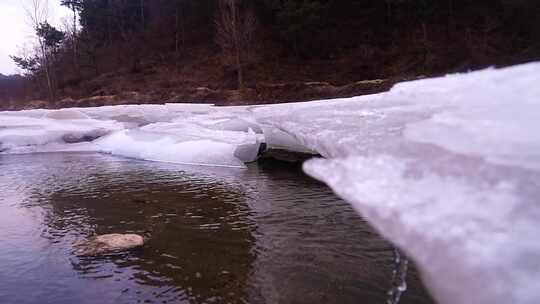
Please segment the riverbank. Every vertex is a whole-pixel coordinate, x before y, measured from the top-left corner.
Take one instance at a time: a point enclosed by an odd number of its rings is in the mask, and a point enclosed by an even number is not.
[[[144,91],[129,91],[113,94],[103,89],[91,96],[76,99],[70,98],[64,98],[52,103],[45,100],[33,100],[25,102],[18,101],[7,104],[0,104],[0,110],[49,109],[56,109],[78,107],[93,107],[117,105],[140,104],[187,103],[202,103],[229,106],[238,105],[249,105],[307,101],[320,99],[343,98],[378,93],[389,90],[398,80],[384,79],[375,79],[355,82],[346,85],[338,86],[325,82],[301,82],[279,83],[262,83],[252,87],[247,87],[242,90],[235,90],[213,89],[205,87],[156,88]]]

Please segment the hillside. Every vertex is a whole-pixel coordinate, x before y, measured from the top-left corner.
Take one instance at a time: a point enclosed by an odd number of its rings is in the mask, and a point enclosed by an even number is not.
[[[10,104],[20,102],[25,97],[24,86],[26,81],[25,78],[19,75],[4,75],[0,73],[0,110],[2,107],[2,105]]]
[[[196,2],[172,0],[131,2],[115,1],[69,1],[80,20],[80,27],[76,34],[65,32],[50,50],[49,62],[39,61],[26,81],[24,94],[17,94],[17,99],[2,100],[3,108],[87,106],[128,103],[181,102],[201,102],[225,104],[262,103],[278,101],[294,101],[360,95],[386,90],[397,81],[464,71],[494,66],[506,66],[540,59],[540,5],[535,1],[481,1],[451,0],[434,3],[419,1],[259,1],[204,0]],[[227,27],[234,15],[236,27]],[[52,83],[48,86],[45,77],[47,73]]]

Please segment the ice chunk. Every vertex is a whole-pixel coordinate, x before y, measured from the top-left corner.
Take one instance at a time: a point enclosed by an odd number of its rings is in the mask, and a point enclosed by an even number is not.
[[[0,111],[0,117],[10,116],[21,117],[26,117],[39,118],[43,117],[46,113],[50,112],[50,110],[40,109],[34,109],[32,110],[11,111]]]
[[[209,129],[231,131],[244,132],[248,132],[249,128],[257,133],[262,133],[261,127],[257,123],[249,121],[245,119],[237,117],[228,117],[224,118],[214,121],[208,122],[202,125]]]
[[[261,144],[264,137],[256,135],[254,131],[250,127],[247,133],[247,137],[245,141],[237,145],[234,154],[234,156],[243,162],[247,163],[256,161],[261,151]]]
[[[203,111],[189,112],[189,115],[176,117],[172,122],[187,122],[198,125],[205,128],[215,130],[231,131],[248,132],[249,128],[258,133],[263,133],[259,125],[253,118],[251,114],[246,107],[210,107]]]
[[[167,134],[137,130],[122,130],[99,140],[95,142],[103,152],[121,156],[145,160],[167,162],[183,164],[206,165],[234,167],[244,168],[243,162],[234,156],[236,146],[232,144],[200,138],[198,139],[192,138],[178,137],[171,134]]]
[[[60,120],[64,120],[83,119],[87,119],[91,118],[87,115],[77,110],[73,109],[60,109],[62,110],[57,110],[48,112],[44,115],[44,119],[45,118]]]
[[[366,127],[373,122],[377,122],[381,115],[381,110],[373,111],[369,109],[373,102],[381,98],[379,94],[360,97],[280,105],[274,105],[263,107],[255,107],[251,109],[258,123],[260,123],[264,133],[266,142],[269,148],[282,149],[303,153],[320,154],[326,157],[334,157],[341,154],[329,150],[355,149],[362,146],[365,141],[358,132],[352,131],[362,127],[358,125],[363,123]],[[319,141],[326,143],[332,143],[332,145],[320,145]]]
[[[270,125],[263,125],[262,129],[267,147],[270,149],[278,149],[290,151],[295,152],[311,154],[317,154],[314,150],[309,148],[302,144],[295,138],[292,135]]]
[[[183,103],[168,103],[164,105],[169,109],[169,111],[177,113],[181,112],[185,113],[187,112],[195,114],[202,114],[210,112],[214,108],[214,104],[203,104]]]
[[[160,122],[146,125],[137,129],[118,132],[96,142],[103,151],[117,155],[147,160],[179,163],[186,164],[207,165],[237,167],[244,167],[243,163],[255,161],[262,139],[251,130],[245,132],[209,129],[201,126],[202,117],[198,119],[195,124],[193,116],[191,119],[178,118],[176,122]]]
[[[116,106],[107,106],[92,108],[84,108],[78,109],[94,119],[103,120],[111,120],[126,123],[128,127],[136,127],[152,123],[170,121],[174,116],[169,109],[169,108],[163,105],[120,105]]]
[[[233,144],[242,144],[246,142],[254,142],[260,137],[253,132],[246,132],[210,129],[199,126],[199,125],[188,122],[175,122],[173,123],[157,123],[148,125],[141,128],[141,130],[165,134],[172,134],[187,139],[193,139],[206,138],[218,141],[221,141]]]
[[[243,167],[243,162],[252,162],[257,158],[260,146],[264,139],[262,135],[254,133],[252,127],[260,131],[258,124],[249,117],[250,113],[243,108],[215,108],[209,105],[132,105],[130,106],[110,106],[94,108],[75,108],[53,111],[41,110],[34,113],[29,111],[22,113],[3,112],[0,116],[0,136],[1,150],[6,153],[24,153],[54,151],[102,151],[128,157],[167,162]],[[119,131],[105,138],[99,139],[114,131]]]
[[[90,119],[62,120],[47,118],[20,117],[7,115],[0,115],[0,141],[4,152],[15,149],[13,152],[21,152],[15,150],[22,147],[34,146],[37,147],[53,143],[62,144],[90,141],[105,135],[116,130],[122,129],[123,125],[110,121],[98,121]],[[39,153],[38,148],[31,150]]]
[[[307,162],[304,167],[307,173],[329,184],[339,195],[347,200],[384,236],[398,245],[414,259],[433,295],[439,303],[540,303],[540,244],[537,240],[540,230],[540,207],[537,203],[540,192],[540,138],[535,131],[540,128],[540,62],[497,70],[493,69],[399,84],[389,92],[372,96],[288,106],[282,112],[279,108],[253,108],[254,114],[262,124],[286,133],[303,146],[313,150],[327,158]]]
[[[540,107],[521,105],[518,110],[511,105],[494,105],[483,107],[472,106],[468,109],[444,112],[434,115],[431,119],[406,126],[405,135],[408,139],[425,143],[433,144],[455,152],[470,155],[475,155],[493,163],[528,168],[540,169],[540,132],[532,132],[537,126]]]
[[[469,174],[459,176],[442,174],[429,166],[418,166],[417,162],[385,156],[375,157],[355,157],[331,160],[314,160],[305,164],[306,172],[331,186],[338,194],[349,202],[375,226],[380,233],[405,250],[419,265],[426,283],[439,303],[537,303],[539,298],[540,246],[536,236],[540,233],[540,207],[535,203],[540,194],[540,174],[518,170],[508,170],[503,174],[494,168],[483,168],[485,176]]]

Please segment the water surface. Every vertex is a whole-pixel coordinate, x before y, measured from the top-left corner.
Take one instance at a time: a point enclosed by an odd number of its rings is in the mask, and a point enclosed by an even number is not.
[[[324,185],[304,175],[299,168],[276,162],[253,164],[247,170],[185,166],[138,161],[97,154],[71,153],[23,155],[0,155],[0,304],[66,303],[378,303],[385,303],[393,271],[393,247],[382,239],[343,201],[338,198]],[[128,253],[103,257],[81,258],[73,254],[73,244],[95,234],[138,233],[148,235],[149,241],[143,248]],[[408,290],[400,303],[432,303],[413,268],[408,272]]]

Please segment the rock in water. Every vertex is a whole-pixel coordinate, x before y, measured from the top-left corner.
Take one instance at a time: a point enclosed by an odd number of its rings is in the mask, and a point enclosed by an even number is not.
[[[104,235],[99,235],[93,237],[81,244],[76,245],[77,249],[76,254],[83,256],[93,256],[117,252],[123,251],[139,247],[144,244],[144,239],[142,236],[134,234],[108,234]]]

